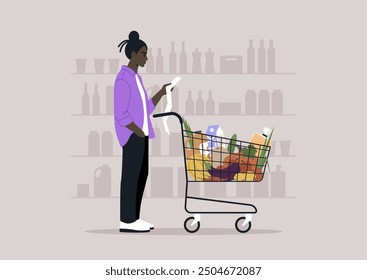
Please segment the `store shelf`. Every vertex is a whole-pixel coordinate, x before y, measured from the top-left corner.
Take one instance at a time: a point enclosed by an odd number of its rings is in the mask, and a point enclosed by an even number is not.
[[[284,114],[278,115],[280,114],[274,115],[276,114],[262,115],[258,115],[260,114],[254,115],[245,114],[237,115],[227,115],[221,114],[205,115],[207,114],[201,115],[200,114],[194,115],[187,115],[181,114],[182,117],[221,117],[225,116],[234,117],[242,116],[251,117],[279,117],[296,116],[296,114]],[[90,114],[87,115],[83,114],[71,114],[71,116],[86,117],[108,116],[114,117],[110,114],[100,114],[96,115]],[[157,113],[153,113],[152,115],[156,114]]]
[[[120,157],[121,159],[121,155],[104,156],[103,155],[99,156],[81,155],[71,155],[71,157],[75,157],[86,158],[107,158]]]
[[[121,158],[121,155],[103,156],[99,156],[81,155],[71,155],[71,157],[86,158]],[[160,156],[149,156],[150,159],[169,158],[172,159],[181,159],[184,157],[180,156],[174,156],[166,155],[162,155]],[[297,156],[295,155],[284,156],[280,155],[272,155],[274,156],[270,156],[270,158],[294,158]]]
[[[283,75],[296,75],[296,73],[294,72],[273,73],[141,73],[139,72],[140,75],[157,75],[155,76],[164,75],[177,75],[181,76],[192,75],[198,76],[198,75],[202,76],[223,75],[239,75],[258,76],[262,76]],[[85,75],[115,75],[115,76],[119,73],[71,73],[71,75],[76,75],[80,76]]]
[[[298,197],[292,196],[288,196],[286,197],[224,197],[214,198],[217,199],[240,199],[238,198],[245,199],[255,199],[253,200],[260,199],[279,199],[277,200],[284,199],[294,199]],[[73,196],[70,198],[75,199],[117,199],[121,198],[117,196],[105,197],[91,197],[93,196],[87,197],[79,197]],[[182,200],[185,198],[183,197],[144,197],[144,199],[177,199]]]

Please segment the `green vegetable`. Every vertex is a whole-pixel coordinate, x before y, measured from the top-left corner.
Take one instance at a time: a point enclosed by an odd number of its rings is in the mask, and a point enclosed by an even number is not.
[[[211,163],[207,162],[204,162],[206,170],[207,171],[211,169]]]
[[[186,137],[190,138],[189,143],[190,148],[193,148],[194,144],[193,146],[193,140],[191,127],[190,126],[186,119],[184,119],[184,126],[186,134]]]
[[[266,149],[261,149],[257,165],[258,168],[262,168],[265,164],[268,164],[268,157],[266,157],[266,152],[268,152],[267,148],[264,147],[262,147]],[[266,140],[264,144],[266,146],[268,146],[271,140],[272,135],[274,130],[274,128],[273,128],[270,135]]]
[[[237,139],[237,134],[233,134],[230,141],[228,148],[228,151],[231,155],[234,151],[236,146],[235,146]]]
[[[256,154],[257,150],[254,145],[250,144],[249,146],[242,148],[242,151],[241,151],[243,155],[249,157],[254,158]]]

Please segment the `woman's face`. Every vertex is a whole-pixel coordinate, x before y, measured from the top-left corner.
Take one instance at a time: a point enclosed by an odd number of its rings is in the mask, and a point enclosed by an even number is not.
[[[138,52],[138,53],[133,52],[132,55],[131,60],[135,63],[141,67],[144,67],[148,59],[147,54],[147,49],[144,45]]]

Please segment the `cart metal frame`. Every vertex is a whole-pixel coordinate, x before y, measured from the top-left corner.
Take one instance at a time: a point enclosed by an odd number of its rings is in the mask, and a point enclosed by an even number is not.
[[[165,113],[154,114],[152,118],[157,118],[169,116],[173,116],[177,117],[180,123],[181,127],[181,131],[184,160],[186,182],[185,197],[185,202],[184,207],[186,212],[195,216],[189,217],[184,221],[184,227],[187,232],[192,233],[196,232],[200,229],[200,224],[201,214],[238,214],[245,215],[238,218],[235,223],[235,227],[240,233],[244,233],[248,232],[251,228],[252,224],[252,215],[257,213],[257,209],[255,205],[247,203],[216,199],[199,197],[189,196],[188,193],[189,182],[200,182],[209,183],[214,181],[196,180],[190,180],[188,177],[187,158],[185,146],[185,136],[187,140],[187,136],[183,134],[188,132],[195,133],[201,135],[201,137],[205,136],[205,138],[210,135],[201,133],[200,131],[188,131],[184,129],[183,124],[183,119],[178,113],[174,112],[169,112]],[[187,205],[188,199],[205,201],[246,206],[247,210],[245,211],[199,211],[189,210]],[[266,158],[265,164],[263,168],[263,175],[260,180],[255,181],[259,182],[262,180],[266,170],[267,162],[271,147],[266,145],[255,144],[257,146],[261,146],[262,149],[266,149]],[[235,181],[232,180],[228,181],[220,181],[220,183],[237,182],[254,182],[254,180],[248,181]],[[230,138],[220,137],[215,138],[220,138],[222,143],[223,139],[229,142]],[[238,142],[249,144],[254,144],[249,142],[243,141],[238,140]]]

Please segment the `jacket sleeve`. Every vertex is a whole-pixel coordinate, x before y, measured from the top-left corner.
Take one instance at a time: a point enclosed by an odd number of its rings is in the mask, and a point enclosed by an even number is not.
[[[126,81],[122,80],[118,80],[115,82],[114,91],[114,116],[116,120],[119,125],[124,127],[132,122],[132,119],[128,111],[130,100],[131,92],[130,87]]]
[[[151,98],[149,99],[148,100],[147,105],[147,109],[148,115],[152,115],[151,114],[154,110],[156,106],[153,104],[152,98]]]

